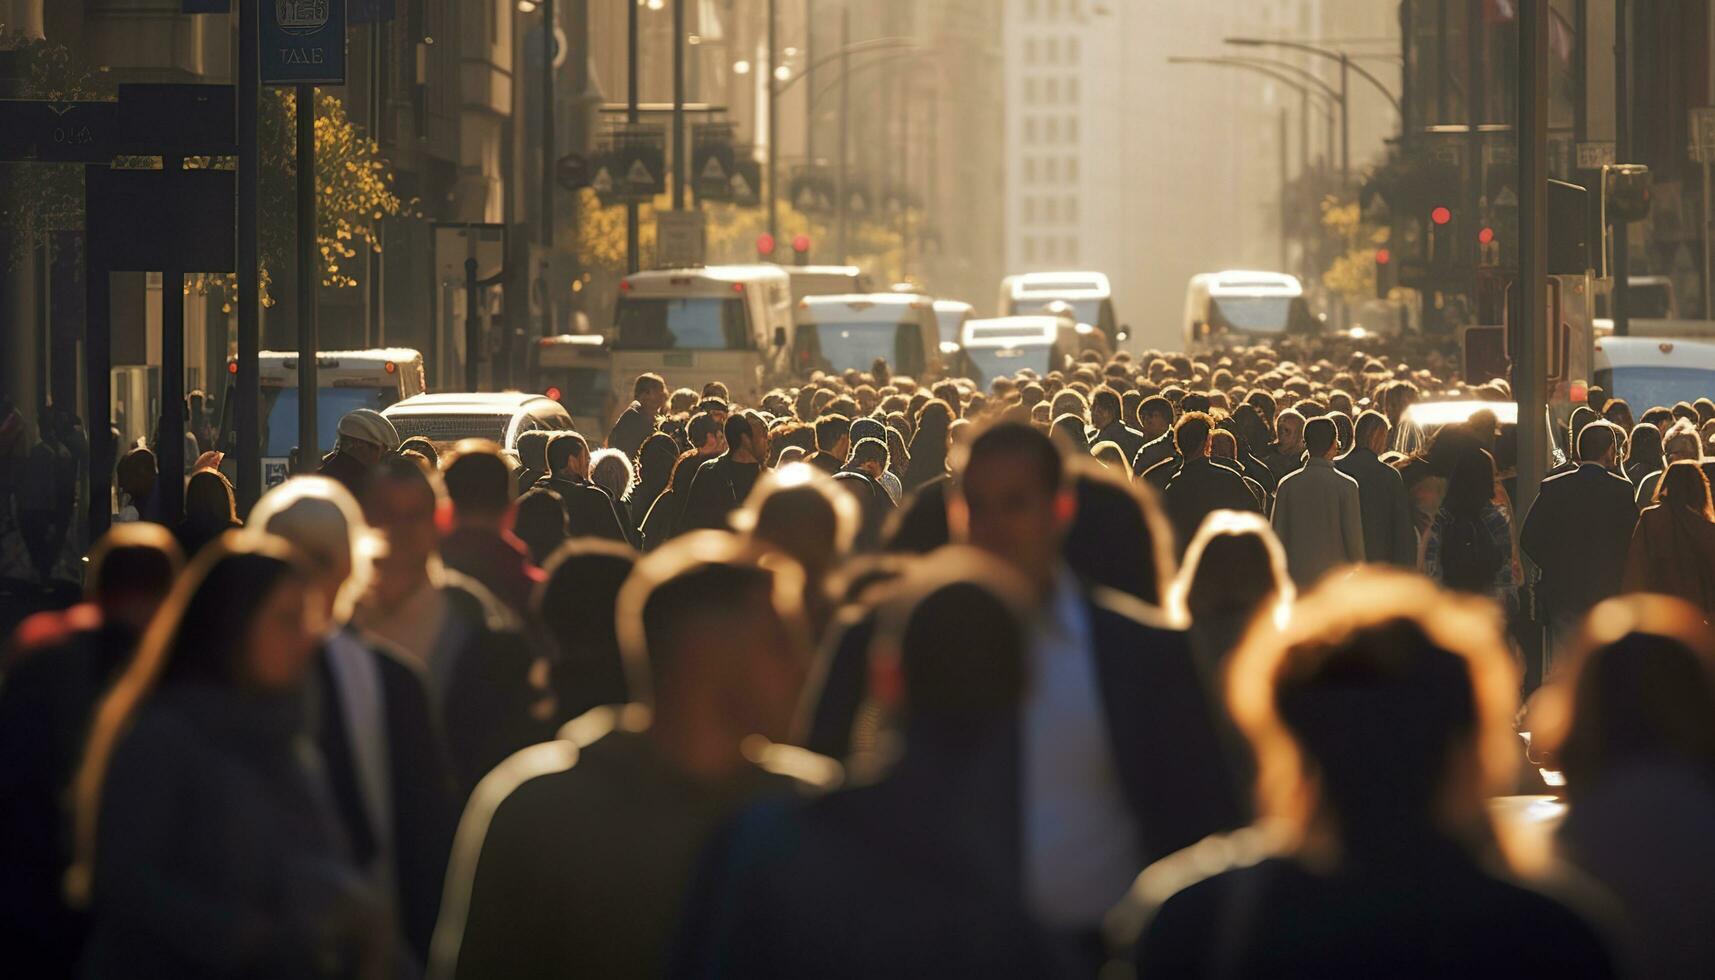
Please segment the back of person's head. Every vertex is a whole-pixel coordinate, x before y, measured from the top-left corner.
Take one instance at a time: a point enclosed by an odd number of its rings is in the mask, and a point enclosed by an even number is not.
[[[747,413],[736,412],[728,415],[724,424],[724,433],[729,451],[736,451],[752,437],[751,420]]]
[[[1655,491],[1654,502],[1688,510],[1707,519],[1715,520],[1715,513],[1711,509],[1711,491],[1709,482],[1699,463],[1688,460],[1680,460],[1672,463],[1664,470]]]
[[[439,452],[432,441],[422,436],[414,436],[403,441],[398,448],[399,454],[415,454],[422,457],[431,468],[439,468],[441,462]]]
[[[544,579],[532,596],[532,608],[559,655],[554,685],[562,717],[575,717],[592,708],[629,701],[615,618],[618,595],[635,566],[636,554],[621,543],[586,538],[568,542],[557,548],[543,565]]]
[[[184,508],[187,522],[213,527],[225,527],[237,523],[236,506],[231,485],[225,476],[216,470],[204,469],[193,474],[185,485]]]
[[[1306,424],[1304,430],[1304,440],[1306,450],[1312,458],[1323,458],[1338,442],[1338,431],[1333,421],[1326,416],[1310,419]]]
[[[850,461],[852,465],[861,466],[873,463],[878,463],[885,469],[889,464],[890,456],[887,444],[879,438],[871,437],[857,441],[852,448]]]
[[[1174,418],[1173,404],[1166,398],[1159,395],[1153,395],[1143,400],[1139,406],[1138,413],[1140,421],[1153,419],[1164,428],[1172,426]]]
[[[546,453],[552,434],[543,430],[530,430],[517,435],[515,445],[521,461],[526,468],[539,475],[549,472]]]
[[[1185,395],[1180,404],[1181,411],[1185,413],[1208,413],[1211,407],[1211,401],[1209,395],[1205,392],[1190,392]]]
[[[1610,424],[1596,420],[1592,420],[1583,426],[1577,437],[1576,446],[1579,462],[1600,462],[1616,445],[1614,429]]]
[[[515,489],[512,473],[494,443],[479,439],[465,439],[456,445],[442,473],[445,490],[458,516],[470,518],[499,518],[511,506],[515,496]]]
[[[1698,461],[1702,459],[1701,439],[1695,426],[1683,419],[1675,421],[1662,438],[1663,453],[1668,459]]]
[[[829,414],[817,419],[814,426],[816,450],[826,453],[833,452],[838,446],[841,440],[848,436],[852,425],[851,419],[843,415]]]
[[[1294,586],[1287,572],[1285,553],[1268,522],[1257,514],[1219,509],[1206,516],[1190,543],[1171,592],[1174,612],[1195,622],[1207,618],[1252,618],[1272,606],[1277,613],[1284,613],[1294,597]]]
[[[1086,463],[1073,465],[1072,486],[1076,496],[1076,512],[1065,541],[1065,559],[1070,568],[1086,581],[1133,596],[1153,606],[1162,606],[1172,566],[1171,528],[1161,510],[1152,487],[1141,481],[1133,483],[1113,472]]]
[[[723,401],[730,401],[729,389],[723,382],[712,381],[704,384],[701,393],[704,399],[717,399]]]
[[[146,497],[153,492],[158,474],[156,457],[149,449],[139,446],[128,451],[121,457],[116,469],[115,479],[119,490],[134,498]]]
[[[89,553],[84,585],[86,598],[101,608],[104,619],[139,635],[166,597],[184,563],[184,556],[175,538],[162,525],[146,522],[130,522],[113,525]]]
[[[1182,457],[1192,458],[1203,454],[1213,427],[1213,419],[1205,413],[1199,412],[1188,412],[1179,418],[1174,430],[1174,443]]]
[[[587,456],[589,451],[588,444],[582,435],[574,432],[561,432],[551,438],[547,451],[547,459],[550,473],[559,474],[572,459]]]
[[[1092,411],[1101,411],[1106,413],[1110,418],[1123,421],[1122,409],[1123,407],[1120,395],[1110,387],[1103,386],[1095,391],[1091,397],[1091,405]]]
[[[590,481],[605,490],[612,497],[617,500],[623,497],[629,489],[634,479],[633,467],[630,460],[622,451],[614,449],[600,449],[591,456]]]
[[[348,620],[357,601],[371,580],[373,549],[367,546],[370,531],[358,502],[344,485],[327,477],[306,475],[293,477],[265,494],[250,513],[250,531],[270,535],[289,541],[324,588],[332,590],[326,598],[336,622]]]
[[[1342,855],[1409,846],[1427,833],[1458,841],[1474,853],[1495,843],[1485,800],[1508,785],[1517,750],[1511,722],[1516,709],[1517,676],[1503,642],[1501,619],[1489,601],[1446,593],[1418,575],[1365,567],[1341,581],[1325,583],[1299,600],[1284,628],[1259,619],[1241,646],[1227,675],[1232,714],[1258,753],[1260,796],[1266,808],[1302,833],[1313,824],[1334,829]]]
[[[633,386],[633,400],[639,400],[658,391],[664,394],[667,390],[665,382],[660,375],[652,373],[644,373],[636,377]]]
[[[1059,492],[1064,486],[1066,464],[1063,455],[1051,438],[1032,426],[1011,422],[1001,422],[983,428],[963,452],[957,470],[961,478],[977,465],[992,459],[1022,458],[1043,487],[1052,492]]]
[[[687,427],[687,433],[689,441],[693,449],[701,449],[708,441],[712,437],[723,430],[722,424],[712,415],[707,413],[699,413],[691,418]]]
[[[950,477],[942,476],[925,483],[903,499],[898,509],[889,520],[883,535],[885,551],[897,554],[923,555],[948,544],[951,538],[947,515],[947,494],[952,481]]]
[[[1660,468],[1664,458],[1664,445],[1661,431],[1653,425],[1646,423],[1638,423],[1632,428],[1628,446],[1628,464],[1636,463],[1644,469],[1643,475]]]
[[[814,580],[825,576],[851,547],[862,517],[853,496],[840,490],[826,474],[807,463],[796,463],[763,473],[734,521],[740,530],[748,531],[754,541],[794,558]]]
[[[562,497],[553,489],[539,488],[528,491],[519,498],[514,516],[513,532],[528,548],[532,561],[541,564],[568,536],[567,520]]]
[[[1087,454],[1089,449],[1088,437],[1085,428],[1085,420],[1079,416],[1069,413],[1058,416],[1052,423],[1050,433],[1053,438],[1060,442],[1065,451],[1072,454]]]
[[[1602,602],[1586,620],[1568,671],[1560,681],[1545,688],[1532,703],[1533,748],[1539,745],[1565,776],[1573,804],[1600,787],[1606,777],[1636,765],[1684,764],[1704,779],[1715,779],[1715,640],[1702,611],[1678,599],[1653,595],[1630,595]]]
[[[1495,494],[1496,471],[1494,460],[1484,449],[1467,447],[1461,451],[1449,477],[1443,504],[1450,513],[1460,517],[1476,519],[1490,506]]]
[[[1354,445],[1366,449],[1379,432],[1385,432],[1388,428],[1387,417],[1380,412],[1372,409],[1361,413],[1354,427]]]

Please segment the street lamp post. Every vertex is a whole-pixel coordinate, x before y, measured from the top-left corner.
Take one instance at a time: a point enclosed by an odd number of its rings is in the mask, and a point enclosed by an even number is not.
[[[777,0],[768,0],[767,13],[767,41],[766,108],[768,135],[766,179],[768,228],[771,241],[779,242],[777,175],[778,170],[777,93],[777,82],[775,74],[777,67]]]
[[[1343,180],[1350,180],[1349,131],[1349,75],[1354,72],[1374,86],[1389,102],[1399,114],[1402,110],[1400,101],[1377,76],[1354,61],[1347,52],[1294,41],[1247,37],[1228,37],[1224,42],[1230,45],[1245,47],[1271,47],[1303,52],[1340,63],[1340,79],[1338,98],[1341,110],[1341,166]]]
[[[637,0],[627,0],[628,16],[627,105],[627,123],[634,127],[639,123],[639,13]],[[639,204],[633,199],[627,203],[627,274],[636,273],[640,267]]]

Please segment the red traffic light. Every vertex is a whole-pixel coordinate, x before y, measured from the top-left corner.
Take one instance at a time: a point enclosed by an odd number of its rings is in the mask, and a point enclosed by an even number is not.
[[[809,236],[805,234],[797,234],[792,240],[792,245],[793,251],[800,254],[807,253],[811,247],[811,240]]]
[[[1391,261],[1391,253],[1389,249],[1384,247],[1378,249],[1375,255],[1376,264],[1383,266],[1388,265]]]
[[[558,401],[561,399],[562,392],[559,388],[550,386],[545,390],[545,395],[549,400]]]
[[[1452,212],[1447,206],[1436,206],[1430,213],[1430,217],[1433,224],[1440,226],[1448,225],[1452,219]]]
[[[1491,227],[1483,227],[1478,234],[1478,242],[1483,245],[1488,245],[1494,242],[1496,237],[1495,230]]]
[[[756,237],[756,248],[759,255],[765,257],[772,256],[776,249],[776,241],[773,235],[765,232]]]

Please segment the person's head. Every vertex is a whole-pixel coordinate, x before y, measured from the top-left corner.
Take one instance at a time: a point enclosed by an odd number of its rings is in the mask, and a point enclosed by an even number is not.
[[[1189,412],[1179,418],[1175,427],[1174,436],[1175,447],[1183,458],[1190,460],[1207,456],[1209,452],[1209,437],[1214,428],[1213,419],[1205,413],[1197,412]]]
[[[1695,461],[1683,460],[1668,464],[1655,490],[1654,502],[1690,511],[1709,520],[1715,520],[1715,513],[1711,509],[1711,492],[1709,482],[1700,465]]]
[[[546,453],[552,434],[544,430],[531,430],[517,434],[515,443],[516,449],[524,468],[539,476],[550,472],[548,465]]]
[[[1654,595],[1631,595],[1604,601],[1587,616],[1567,673],[1540,693],[1531,706],[1532,744],[1563,773],[1575,813],[1580,800],[1601,787],[1606,778],[1635,765],[1681,765],[1707,779],[1715,776],[1715,638],[1698,609],[1678,599]]]
[[[1062,553],[1062,540],[1075,515],[1075,499],[1064,482],[1064,460],[1051,438],[1030,426],[1004,421],[986,429],[974,439],[958,467],[957,490],[949,497],[948,522],[954,540],[976,546],[1015,567],[1045,596]]]
[[[1065,538],[1065,563],[1084,580],[1133,596],[1153,606],[1161,606],[1172,565],[1172,533],[1153,490],[1145,481],[1130,482],[1120,474],[1073,460],[1071,482],[1076,501],[1074,518]]]
[[[1300,599],[1283,628],[1258,620],[1240,647],[1227,676],[1231,712],[1256,751],[1263,808],[1298,834],[1298,847],[1336,861],[1373,851],[1412,846],[1428,834],[1459,842],[1473,853],[1495,844],[1485,800],[1508,787],[1517,750],[1511,722],[1516,710],[1517,676],[1503,641],[1501,617],[1487,599],[1456,597],[1414,574],[1365,567],[1342,581],[1326,583]]]
[[[1090,423],[1099,429],[1123,420],[1123,406],[1119,394],[1111,388],[1104,386],[1092,393],[1090,404]]]
[[[157,477],[157,462],[153,453],[145,447],[136,447],[126,452],[119,462],[115,474],[117,486],[126,497],[134,501],[146,499],[154,493]]]
[[[103,623],[118,627],[131,637],[139,637],[165,600],[184,562],[184,557],[175,538],[161,525],[145,522],[114,524],[89,553],[84,585],[86,598],[101,610]]]
[[[848,416],[830,414],[818,418],[814,424],[815,444],[818,451],[835,456],[843,462],[849,453],[850,443],[849,435],[852,423]]]
[[[1640,420],[1643,423],[1655,426],[1665,434],[1666,429],[1674,422],[1674,416],[1670,409],[1660,406],[1654,406],[1644,412]]]
[[[454,519],[462,526],[478,526],[498,529],[514,501],[515,487],[511,472],[495,444],[482,439],[465,439],[456,445],[442,473],[446,493],[452,505]]]
[[[668,406],[669,414],[678,415],[691,412],[700,399],[699,393],[689,388],[674,389],[670,396]]]
[[[1068,455],[1088,455],[1089,445],[1084,419],[1080,416],[1068,413],[1061,415],[1054,420],[1050,428],[1050,434]]]
[[[950,445],[950,433],[953,417],[950,407],[944,402],[937,400],[927,400],[916,416],[915,433],[911,443],[912,456],[923,455],[929,458],[938,453],[944,455]]]
[[[1476,520],[1491,504],[1495,496],[1496,470],[1494,459],[1486,450],[1473,446],[1461,449],[1448,480],[1443,505],[1451,514]]]
[[[621,451],[613,449],[602,449],[592,453],[589,477],[592,483],[606,491],[615,500],[623,498],[633,482],[634,476],[631,460]]]
[[[741,457],[748,461],[761,461],[766,459],[766,450],[759,450],[755,431],[748,416],[743,412],[731,414],[726,418],[723,429],[728,453],[736,457]]]
[[[1208,445],[1211,457],[1230,460],[1237,460],[1237,438],[1230,432],[1225,429],[1217,428],[1210,433]]]
[[[1305,418],[1298,410],[1289,408],[1278,413],[1275,423],[1276,441],[1281,452],[1290,454],[1304,449]]]
[[[814,586],[822,582],[851,547],[862,518],[854,496],[841,490],[825,473],[806,463],[796,463],[763,473],[734,521],[755,543],[790,556],[802,568]]]
[[[726,451],[727,443],[725,431],[722,424],[708,413],[699,413],[691,418],[687,428],[687,435],[691,446],[701,457],[710,457]]]
[[[548,445],[547,458],[550,472],[557,477],[569,479],[586,480],[589,474],[590,456],[588,444],[582,435],[574,432],[561,432],[553,436]]]
[[[667,403],[669,392],[665,382],[660,375],[652,373],[640,374],[635,380],[633,387],[633,398],[648,416],[653,417],[661,415]]]
[[[670,434],[657,432],[647,437],[639,448],[637,456],[637,484],[652,494],[663,488],[668,482],[679,455],[678,445]]]
[[[1635,425],[1631,408],[1628,402],[1623,399],[1616,398],[1609,401],[1602,412],[1604,418],[1628,431],[1632,430]]]
[[[621,590],[635,566],[636,554],[621,543],[586,538],[564,543],[543,561],[544,578],[531,599],[532,608],[559,656],[554,684],[562,717],[575,717],[594,707],[630,701],[616,627],[616,604]]]
[[[1499,430],[1498,418],[1495,412],[1485,408],[1472,413],[1467,422],[1467,426],[1480,445],[1485,449],[1492,449]]]
[[[888,445],[878,437],[861,439],[852,448],[848,466],[862,472],[873,480],[880,480],[883,473],[887,471],[890,460]]]
[[[342,417],[337,427],[337,449],[370,467],[379,462],[384,455],[398,450],[401,441],[397,430],[385,417],[371,409],[357,409]]]
[[[1627,456],[1628,471],[1635,467],[1640,470],[1639,476],[1646,475],[1662,468],[1665,459],[1662,433],[1654,426],[1643,422],[1632,427]]]
[[[1662,438],[1663,454],[1668,463],[1684,460],[1696,462],[1702,459],[1701,439],[1695,427],[1685,420],[1676,420]]]
[[[1577,437],[1577,454],[1580,462],[1597,464],[1605,468],[1612,468],[1615,459],[1616,447],[1615,433],[1613,427],[1606,423],[1594,420],[1582,428]]]
[[[1354,444],[1356,448],[1367,450],[1379,455],[1387,450],[1391,431],[1386,415],[1374,410],[1367,410],[1360,415],[1354,427]]]
[[[532,561],[540,566],[568,536],[567,520],[562,498],[553,489],[539,488],[527,491],[518,500],[514,516],[513,533],[526,545]]]
[[[1338,448],[1338,429],[1332,420],[1324,416],[1311,419],[1305,425],[1303,435],[1305,449],[1311,459],[1332,459]]]
[[[250,528],[291,542],[301,555],[317,586],[323,616],[336,624],[348,620],[354,604],[371,582],[370,548],[363,545],[370,532],[356,500],[343,485],[327,477],[298,475],[266,493],[252,511]]]
[[[1296,593],[1288,572],[1284,551],[1268,522],[1257,514],[1217,509],[1205,517],[1186,550],[1184,561],[1172,586],[1171,604],[1175,614],[1194,623],[1207,619],[1238,619],[1247,621],[1268,610],[1281,623]]]
[[[723,382],[712,381],[704,384],[701,390],[701,395],[704,400],[717,400],[723,402],[731,402],[731,396],[728,388]]]
[[[374,564],[377,587],[408,589],[421,581],[431,561],[438,554],[439,538],[436,517],[443,493],[437,477],[432,477],[416,464],[401,456],[381,460],[361,500],[364,518],[379,534],[381,547]]]
[[[786,736],[808,668],[809,643],[802,610],[803,574],[794,561],[776,553],[762,553],[739,536],[717,531],[696,531],[675,539],[640,560],[618,595],[615,620],[631,698],[652,705],[655,728],[731,740],[714,748],[737,757],[739,740],[754,733],[778,740]]]
[[[440,454],[431,440],[422,436],[414,436],[400,443],[398,450],[401,455],[414,454],[422,457],[431,468],[440,468]]]
[[[184,508],[186,522],[212,528],[222,528],[236,525],[238,520],[232,486],[225,476],[217,470],[199,470],[192,475],[185,485]]]

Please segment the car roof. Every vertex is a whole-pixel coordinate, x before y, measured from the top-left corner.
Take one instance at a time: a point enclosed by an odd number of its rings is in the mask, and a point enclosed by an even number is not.
[[[849,306],[864,304],[869,307],[878,306],[907,306],[930,303],[930,298],[917,294],[886,292],[882,293],[811,296],[801,299],[800,305],[831,307],[842,305]]]
[[[970,312],[974,310],[972,304],[957,300],[945,299],[934,300],[934,311],[938,313],[951,313]]]
[[[657,283],[678,278],[699,278],[710,281],[731,282],[766,280],[788,281],[788,274],[779,266],[760,264],[745,265],[725,265],[690,267],[649,270],[632,273],[624,278],[635,283]]]
[[[384,410],[383,414],[401,413],[462,411],[498,414],[511,414],[541,402],[558,408],[560,404],[539,394],[510,391],[505,392],[447,393],[430,393],[416,395],[398,402]]]
[[[316,356],[320,359],[339,359],[408,362],[419,360],[423,357],[418,350],[407,348],[382,348],[358,350],[319,350]],[[298,351],[278,351],[264,350],[258,352],[258,359],[297,359]]]
[[[1517,424],[1517,403],[1508,401],[1488,401],[1471,399],[1467,400],[1428,402],[1417,402],[1408,407],[1402,417],[1402,423],[1410,422],[1420,426],[1433,428],[1465,422],[1479,410],[1487,409],[1493,412],[1500,424]]]

